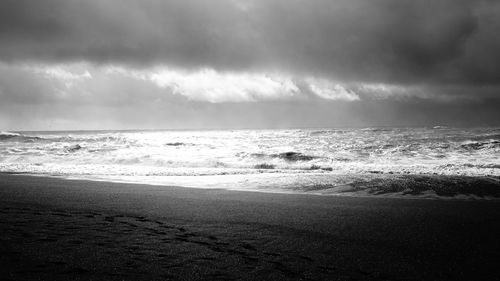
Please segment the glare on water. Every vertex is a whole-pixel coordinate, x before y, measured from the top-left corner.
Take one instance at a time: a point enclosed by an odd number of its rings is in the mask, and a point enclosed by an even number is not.
[[[191,186],[210,188],[263,189],[276,191],[285,190],[309,190],[322,185],[341,186],[359,178],[370,178],[383,175],[426,174],[481,176],[500,176],[500,130],[495,128],[462,129],[458,128],[366,128],[362,129],[331,129],[172,131],[108,131],[0,133],[0,171],[99,179]]]

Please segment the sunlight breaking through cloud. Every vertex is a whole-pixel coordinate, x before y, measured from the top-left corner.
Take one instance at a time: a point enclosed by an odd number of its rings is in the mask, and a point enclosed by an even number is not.
[[[63,65],[58,65],[54,66],[29,66],[25,68],[34,73],[42,76],[49,79],[53,79],[61,82],[68,88],[72,87],[74,84],[76,82],[92,78],[92,76],[88,70],[84,66],[80,65],[73,65],[69,66]]]
[[[304,78],[281,74],[253,73],[237,73],[221,72],[207,68],[195,71],[178,70],[167,68],[140,71],[130,70],[118,67],[108,67],[106,72],[118,74],[137,79],[152,82],[160,88],[169,90],[174,94],[183,96],[190,100],[214,103],[235,102],[252,102],[276,100],[307,99],[310,94],[318,98],[331,100],[354,101],[360,100],[359,96],[352,90],[341,84],[322,78]]]
[[[355,101],[360,99],[358,95],[353,91],[340,84],[335,83],[325,79],[308,78],[306,81],[308,84],[311,91],[316,95],[324,99],[335,100]]]
[[[205,101],[213,103],[224,102],[255,102],[261,100],[271,100],[292,98],[296,97],[300,94],[300,90],[294,83],[291,78],[280,76],[276,76],[244,73],[240,74],[230,73],[219,73],[212,69],[205,69],[198,71],[189,73],[171,70],[161,70],[150,74],[149,79],[161,88],[166,88],[171,89],[173,93],[184,96],[191,100],[200,101]]]
[[[116,82],[130,84],[129,95],[135,96],[137,100],[141,100],[141,96],[146,90],[152,96],[168,98],[179,97],[191,101],[211,103],[254,103],[270,101],[302,101],[320,99],[332,101],[355,102],[362,102],[368,100],[411,100],[415,98],[443,102],[451,102],[461,100],[479,100],[495,97],[499,87],[482,87],[480,91],[475,91],[476,95],[470,95],[471,89],[458,85],[449,85],[437,87],[431,87],[427,85],[402,85],[386,83],[366,83],[358,81],[344,82],[329,78],[311,76],[305,77],[295,74],[278,73],[238,72],[225,72],[210,68],[206,68],[195,70],[177,69],[163,66],[146,69],[137,69],[114,65],[100,66],[84,63],[72,63],[74,64],[36,65],[22,65],[9,67],[39,78],[40,87],[46,87],[48,92],[52,91],[76,96],[80,93],[84,93],[90,97],[99,97],[111,96],[125,89]]]

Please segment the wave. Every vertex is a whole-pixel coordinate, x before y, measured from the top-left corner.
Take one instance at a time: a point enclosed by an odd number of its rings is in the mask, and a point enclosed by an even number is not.
[[[320,157],[304,154],[299,152],[289,151],[290,152],[276,153],[272,154],[258,153],[251,153],[250,156],[256,158],[277,158],[285,160],[290,162],[299,161],[309,161],[320,158]]]
[[[310,136],[314,136],[319,135],[328,134],[332,132],[331,130],[316,130],[318,131],[313,131],[309,133]]]
[[[39,137],[25,135],[18,133],[13,132],[1,131],[0,134],[0,141],[5,140],[27,141],[30,141],[42,139]]]
[[[452,167],[463,168],[463,167],[467,168],[471,168],[490,169],[500,169],[500,164],[487,163],[475,164],[469,163],[465,163],[463,164],[447,164],[439,166],[439,167],[444,168],[448,168]]]
[[[284,189],[300,193],[310,193],[324,195],[358,196],[381,197],[392,197],[413,199],[414,198],[437,199],[500,199],[500,177],[489,177],[481,176],[477,177],[459,176],[413,175],[353,175],[349,176],[341,175],[334,175],[320,178],[315,178],[320,180],[299,181],[284,187]]]
[[[328,180],[314,181],[315,177],[346,175],[351,178],[355,175],[371,178],[397,177],[407,175],[482,176],[500,176],[499,152],[500,142],[499,133],[490,129],[461,129],[433,130],[429,128],[394,128],[388,133],[372,133],[358,129],[345,129],[345,134],[335,129],[322,128],[292,131],[274,130],[260,131],[256,130],[215,132],[211,131],[195,132],[158,131],[122,132],[0,132],[0,171],[25,172],[49,174],[79,175],[84,172],[88,177],[103,176],[138,176],[149,177],[218,175],[217,181],[230,180],[235,175],[245,175],[250,182],[257,176],[267,177],[261,181],[263,188],[280,187],[281,183],[301,178],[290,184],[288,188],[320,184],[310,189],[325,191],[332,182]],[[391,180],[387,184],[398,186],[399,193],[403,184],[410,184],[408,180]],[[421,183],[411,182],[421,192],[443,192],[424,188]],[[374,182],[371,187],[358,192],[378,192]],[[232,183],[228,186],[237,186],[241,183]],[[380,131],[382,128],[367,128]]]
[[[253,167],[256,169],[274,169],[275,167],[276,166],[272,164],[262,163],[260,164],[258,164]]]
[[[18,137],[22,135],[21,134],[13,132],[1,131],[0,132],[0,139],[5,139],[14,137]]]
[[[284,171],[291,171],[295,170],[308,171],[314,171],[318,170],[325,171],[333,171],[333,167],[326,167],[314,164],[313,165],[304,167],[279,167],[279,170]],[[276,169],[277,167],[276,165],[272,164],[265,163],[261,163],[253,166],[254,169],[266,169],[264,170],[272,169]]]
[[[193,146],[196,145],[191,143],[177,142],[173,142],[171,143],[165,143],[165,146]]]
[[[417,196],[423,196],[434,195],[437,197],[451,198],[450,197],[461,198],[500,198],[500,178],[496,177],[477,177],[455,176],[438,176],[416,175],[407,175],[409,176],[386,177],[377,178],[364,181],[360,179],[349,184],[347,188],[342,191],[342,193],[364,193],[370,195],[384,195],[391,194]]]
[[[311,136],[325,135],[332,134],[343,134],[349,132],[348,130],[335,130],[331,129],[333,130],[318,130],[312,131],[308,134]]]
[[[482,141],[484,142],[478,141],[473,141],[467,142],[461,145],[460,146],[461,149],[470,150],[468,151],[474,150],[489,149],[496,148],[500,148],[500,141],[498,140],[491,140],[489,141]]]
[[[496,133],[492,133],[494,134],[484,134],[476,136],[473,136],[471,139],[474,141],[489,141],[500,140],[500,134]]]
[[[81,150],[82,148],[83,147],[78,144],[75,145],[69,146],[65,148],[65,151],[69,152],[72,153],[70,152],[75,152]]]
[[[387,132],[392,131],[395,129],[393,128],[362,128],[364,129],[360,129],[360,131],[367,132]]]
[[[102,143],[133,143],[136,141],[119,136],[110,136],[88,135],[54,135],[44,134],[41,136],[32,136],[14,132],[0,131],[0,140],[8,140],[12,139],[17,141],[20,140],[35,140],[49,142],[79,142]]]
[[[304,154],[299,152],[295,152],[291,151],[293,152],[287,152],[276,154],[271,154],[271,157],[274,157],[284,159],[288,161],[310,161],[319,157]]]
[[[39,137],[39,139],[52,142],[61,142],[63,143],[68,142],[73,143],[77,142],[100,143],[111,143],[132,144],[137,141],[118,136],[94,136],[96,135],[89,136],[69,135],[65,136],[51,135],[49,136]]]

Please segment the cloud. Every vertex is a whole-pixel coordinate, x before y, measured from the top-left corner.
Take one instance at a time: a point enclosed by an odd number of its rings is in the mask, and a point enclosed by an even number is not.
[[[479,87],[475,85],[404,85],[381,83],[346,82],[319,77],[305,77],[275,73],[243,72],[220,72],[210,68],[196,70],[176,69],[161,67],[149,69],[132,69],[121,66],[98,66],[87,63],[57,64],[33,64],[11,65],[0,63],[0,97],[3,102],[11,102],[31,104],[51,103],[75,106],[83,104],[105,105],[110,107],[153,102],[159,103],[185,102],[234,103],[280,101],[306,102],[310,100],[360,102],[374,100],[430,100],[442,102],[465,101],[477,101],[499,98],[500,86],[486,85]]]
[[[56,80],[64,83],[67,88],[71,88],[74,84],[74,82],[80,81],[93,78],[92,77],[88,70],[85,70],[81,73],[77,73],[69,71],[60,66],[37,66],[33,67],[34,66],[26,68],[35,73],[43,76],[47,78]]]
[[[308,85],[308,86],[312,93],[322,98],[332,100],[341,100],[354,101],[359,100],[359,96],[352,90],[350,90],[340,84],[337,84],[327,80],[311,78],[307,78],[305,81]]]
[[[64,0],[6,0],[0,13],[0,59],[6,61],[34,61],[50,62],[85,61],[101,64],[124,64],[138,68],[159,65],[175,68],[196,70],[210,68],[219,72],[256,71],[274,71],[306,76],[317,76],[340,81],[397,84],[466,84],[477,83],[499,84],[500,66],[492,62],[499,60],[500,35],[496,32],[500,26],[500,2],[484,0],[445,0],[439,1],[381,0],[373,1],[351,0],[251,0],[247,1],[227,0],[210,1],[194,0],[161,1],[157,0],[135,1],[131,0],[111,1],[90,0],[86,1]]]
[[[298,87],[294,84],[290,78],[285,77],[244,73],[233,74],[231,73],[219,73],[212,69],[204,69],[196,72],[188,73],[170,70],[163,70],[150,74],[150,80],[159,86],[170,90],[175,94],[184,96],[191,100],[202,101],[206,101],[214,103],[221,102],[252,102],[264,100],[268,100],[294,98],[300,94]]]
[[[0,71],[15,73],[20,77],[3,82],[20,86],[21,81],[13,81],[22,79],[33,81],[38,81],[30,92],[44,92],[46,101],[63,102],[62,96],[67,96],[66,102],[74,103],[84,103],[88,102],[105,103],[109,97],[116,97],[127,101],[147,98],[153,98],[152,94],[172,99],[173,95],[182,97],[189,101],[220,103],[257,102],[280,100],[303,100],[311,98],[334,100],[354,101],[359,100],[355,87],[347,86],[329,80],[311,77],[303,78],[273,73],[268,74],[262,73],[218,72],[213,69],[204,69],[196,71],[162,68],[156,68],[148,70],[129,69],[115,66],[97,67],[90,64],[76,64],[40,65],[25,65],[17,67],[4,65]],[[132,88],[136,90],[133,94],[123,97],[123,93]],[[19,91],[11,89],[10,94],[13,98],[19,95]]]
[[[320,126],[374,124],[419,124],[441,122],[464,124],[491,124],[500,119],[496,105],[500,104],[500,2],[491,0],[372,0],[214,0],[108,0],[3,0],[0,15],[0,126],[31,128],[73,128],[110,128],[165,127]]]

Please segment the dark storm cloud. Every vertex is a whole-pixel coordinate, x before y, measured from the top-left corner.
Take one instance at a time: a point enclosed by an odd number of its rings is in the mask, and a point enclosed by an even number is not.
[[[75,129],[253,127],[414,125],[432,124],[499,125],[500,118],[500,1],[485,0],[177,0],[2,0],[0,6],[0,129]]]
[[[371,1],[351,0],[273,0],[251,1],[223,0],[219,1],[185,0],[171,1],[149,0],[142,1],[124,0],[109,1],[103,0],[76,1],[66,0],[3,0],[0,12],[0,59],[6,62],[29,61],[48,62],[87,61],[95,63],[129,65],[133,67],[145,67],[160,64],[184,68],[210,67],[219,70],[275,70],[300,75],[316,75],[343,81],[376,82],[398,84],[500,84],[500,32],[500,5],[499,1],[445,0],[375,0]]]

